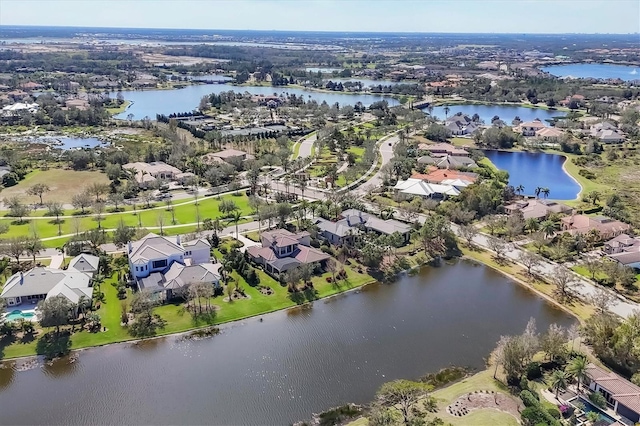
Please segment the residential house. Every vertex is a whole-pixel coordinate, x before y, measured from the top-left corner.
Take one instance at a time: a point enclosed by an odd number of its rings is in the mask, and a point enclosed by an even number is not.
[[[0,295],[9,307],[13,307],[36,304],[40,301],[57,296],[63,296],[73,304],[77,304],[83,296],[91,301],[93,295],[92,280],[93,276],[97,270],[99,261],[98,257],[86,254],[81,254],[71,260],[68,269],[64,270],[46,267],[37,267],[25,272],[18,272],[10,277],[6,282]]]
[[[40,90],[44,88],[45,87],[41,84],[30,81],[29,82],[21,84],[20,86],[22,89],[31,91],[34,90]]]
[[[640,387],[626,380],[614,373],[609,372],[593,364],[589,364],[587,368],[588,386],[590,390],[601,393],[607,401],[607,406],[621,416],[628,420],[630,424],[640,422]]]
[[[416,161],[420,164],[433,165],[441,169],[448,169],[471,168],[477,168],[478,166],[474,160],[467,156],[454,156],[449,154],[442,156],[422,156]]]
[[[537,199],[526,199],[517,201],[504,207],[506,213],[510,215],[515,214],[518,212],[522,213],[523,218],[526,219],[532,218],[540,220],[546,219],[551,213],[568,214],[572,211],[571,207],[565,205],[554,201]]]
[[[334,222],[321,218],[316,218],[316,226],[318,226],[321,236],[332,244],[338,245],[347,244],[352,244],[360,230],[365,231],[370,231],[386,235],[391,235],[397,232],[402,236],[405,243],[409,243],[411,226],[405,223],[392,219],[383,220],[374,215],[354,209],[349,209],[342,212],[338,220]]]
[[[469,135],[473,133],[480,128],[479,123],[474,122],[468,115],[461,113],[457,113],[452,116],[447,118],[444,125],[451,133],[453,135]]]
[[[627,234],[621,234],[605,243],[603,251],[607,254],[610,259],[615,261],[624,266],[640,269],[640,238],[632,237]]]
[[[220,160],[212,160],[218,162],[223,161],[228,163],[234,161],[244,161],[248,159],[253,159],[254,157],[250,155],[243,151],[232,149],[227,149],[222,151],[213,153],[206,154],[207,158],[216,158]]]
[[[546,126],[538,119],[534,119],[536,120],[521,123],[515,130],[520,132],[524,136],[536,136],[536,132],[545,128]]]
[[[411,178],[416,179],[420,179],[430,183],[444,183],[444,181],[449,181],[456,180],[465,181],[467,186],[475,182],[479,176],[478,174],[471,172],[463,172],[455,170],[445,169],[439,169],[433,168],[426,174],[415,173],[411,175]]]
[[[461,188],[465,186],[465,182],[463,181],[451,180],[462,186],[460,188],[453,185],[445,184],[428,183],[424,180],[415,178],[408,178],[410,179],[398,181],[394,188],[395,191],[408,195],[420,196],[426,198],[431,198],[442,199],[448,196],[459,196]]]
[[[605,121],[591,126],[589,132],[590,136],[598,139],[604,143],[620,143],[624,141],[625,137],[617,128],[614,124]]]
[[[447,143],[440,143],[434,144],[422,143],[418,145],[418,150],[429,151],[431,156],[443,156],[447,155],[454,156],[470,156],[470,153],[464,149],[456,147],[454,145]]]
[[[621,234],[629,232],[631,229],[631,225],[603,216],[591,217],[583,215],[573,215],[562,218],[561,221],[562,230],[574,234],[581,234],[585,235],[594,230],[598,232],[601,239],[610,239]]]
[[[535,136],[545,141],[552,142],[556,142],[564,136],[564,132],[559,129],[551,127],[545,127],[540,129],[535,132]]]
[[[157,294],[164,299],[169,299],[173,297],[178,289],[195,282],[205,282],[214,285],[218,285],[220,276],[219,272],[220,264],[212,264],[210,254],[211,246],[207,240],[202,239],[181,243],[181,236],[167,237],[150,233],[141,240],[129,243],[127,252],[131,274],[139,290]]]
[[[127,170],[131,170],[135,172],[135,179],[141,187],[147,187],[149,186],[158,180],[175,180],[178,175],[182,174],[181,170],[175,167],[160,161],[148,163],[142,162],[127,163],[121,167]]]
[[[568,96],[564,99],[559,101],[560,105],[565,107],[572,103],[572,102],[576,102],[577,104],[582,105],[584,104],[585,98],[584,96],[579,94],[574,94],[576,95]]]
[[[331,256],[310,246],[310,236],[308,232],[303,232],[293,233],[284,229],[277,229],[275,230],[262,232],[261,237],[261,246],[256,246],[248,247],[246,252],[250,257],[252,261],[263,266],[265,271],[274,276],[284,273],[303,264],[318,264],[321,268]]]

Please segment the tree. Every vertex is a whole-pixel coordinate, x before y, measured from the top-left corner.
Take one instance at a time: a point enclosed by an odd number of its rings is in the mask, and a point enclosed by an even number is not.
[[[93,210],[95,214],[94,220],[98,223],[98,229],[101,229],[101,222],[105,219],[104,216],[105,206],[104,202],[98,201],[93,204]]]
[[[525,229],[531,233],[538,231],[539,227],[539,223],[537,219],[535,218],[527,218],[525,222]]]
[[[135,229],[125,224],[123,220],[121,219],[113,234],[113,241],[115,245],[119,248],[123,247],[130,242],[133,238],[135,234]]]
[[[496,231],[503,229],[506,224],[504,217],[496,215],[490,215],[485,218],[486,227],[488,228],[491,235],[495,235]]]
[[[538,266],[542,263],[542,258],[538,255],[529,251],[525,250],[521,250],[518,256],[518,261],[526,267],[528,275],[532,276],[532,269]]]
[[[59,334],[60,326],[67,325],[71,319],[74,306],[66,297],[60,295],[48,298],[38,303],[38,309],[40,316],[40,325],[43,327],[56,327],[56,334]]]
[[[426,396],[434,387],[425,383],[406,380],[396,380],[391,382],[386,383],[381,386],[376,395],[377,400],[385,406],[397,410],[402,414],[404,424],[409,424],[413,405]]]
[[[570,294],[571,287],[574,282],[574,278],[571,274],[566,268],[561,266],[557,266],[554,271],[551,278],[553,283],[556,287],[556,291],[559,297],[563,300],[569,296]]]
[[[568,384],[570,378],[567,372],[557,369],[550,374],[545,378],[545,382],[549,387],[555,391],[556,400],[560,390],[564,390],[567,388]]]
[[[48,210],[47,214],[51,215],[56,217],[55,222],[58,226],[58,235],[61,235],[61,227],[62,221],[58,218],[65,213],[64,212],[62,203],[55,201],[50,201],[46,203],[47,210]]]
[[[576,356],[570,361],[566,367],[566,370],[569,375],[577,380],[578,382],[577,388],[579,393],[581,390],[581,383],[585,382],[588,379],[587,370],[589,363],[585,356]]]
[[[596,291],[588,299],[589,303],[591,303],[596,309],[596,311],[602,314],[610,312],[610,308],[616,301],[616,296],[610,292],[604,289],[596,288]]]
[[[494,251],[497,259],[502,259],[505,252],[507,248],[506,244],[500,239],[498,238],[489,238],[487,239],[488,247],[490,250]]]
[[[551,220],[544,220],[540,225],[540,230],[545,236],[547,238],[551,236],[556,232],[557,226],[555,222]]]
[[[81,213],[84,214],[87,207],[91,206],[92,202],[91,194],[87,192],[83,192],[73,195],[72,199],[72,203],[73,207],[77,209],[81,209]]]
[[[9,212],[8,216],[18,218],[18,223],[23,223],[23,218],[29,215],[30,211],[29,207],[23,204],[20,197],[14,196],[15,197],[5,198],[2,202],[9,208]]]
[[[116,193],[110,193],[107,198],[108,203],[113,205],[114,207],[114,211],[119,211],[119,206],[124,203],[124,196],[123,194],[119,192],[114,192]]]
[[[44,246],[41,239],[35,235],[25,240],[25,250],[28,255],[32,256],[34,266],[36,262],[36,257],[39,252],[44,248]]]
[[[19,264],[20,262],[20,258],[27,248],[27,242],[26,237],[22,236],[17,236],[9,239],[3,244],[2,249],[3,253],[8,255],[16,259],[16,263]]]
[[[104,184],[96,182],[93,183],[87,187],[86,192],[91,195],[95,197],[95,203],[100,202],[100,196],[109,192],[109,186],[105,184]]]
[[[459,232],[460,234],[467,242],[468,247],[471,247],[473,243],[473,239],[478,235],[478,230],[472,225],[463,225],[459,227]]]
[[[28,188],[27,193],[29,195],[35,196],[39,197],[40,203],[40,205],[43,205],[43,194],[50,191],[50,190],[49,186],[43,183],[38,183]]]
[[[586,196],[586,198],[590,201],[593,206],[597,205],[599,200],[600,200],[601,195],[600,194],[598,191],[590,191]]]
[[[139,196],[141,200],[145,203],[147,209],[151,208],[151,203],[153,200],[153,195],[152,191],[148,190],[140,192]]]
[[[175,217],[175,209],[173,205],[173,201],[171,199],[167,199],[165,202],[165,204],[167,207],[167,211],[169,211],[171,215],[172,225],[174,225],[176,224]]]
[[[540,343],[541,349],[546,353],[550,360],[554,361],[559,358],[564,356],[566,353],[566,344],[567,340],[566,331],[564,328],[556,324],[550,324],[550,325],[546,333],[541,336]]]
[[[160,235],[164,235],[163,231],[164,229],[165,222],[165,218],[163,212],[159,212],[157,215],[157,224],[160,229]]]

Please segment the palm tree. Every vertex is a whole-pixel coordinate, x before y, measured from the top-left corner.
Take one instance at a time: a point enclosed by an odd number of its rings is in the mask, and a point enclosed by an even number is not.
[[[540,225],[540,229],[544,234],[546,238],[553,235],[554,234],[556,230],[556,223],[550,220],[544,220]]]
[[[445,106],[444,109],[445,117],[445,121],[448,117],[448,113],[450,112],[450,108],[447,106]]]
[[[555,396],[557,400],[559,391],[567,389],[568,384],[569,380],[569,376],[566,371],[557,369],[552,372],[551,374],[546,377],[545,381],[548,386],[555,391]]]
[[[543,188],[541,187],[536,187],[534,193],[537,199],[538,197],[539,199],[539,196]]]
[[[566,368],[567,373],[572,377],[576,378],[578,382],[577,390],[579,394],[581,390],[581,383],[587,379],[587,372],[588,362],[585,356],[577,356],[570,361]]]
[[[238,236],[238,223],[241,218],[242,218],[241,212],[237,210],[236,210],[231,213],[230,219],[235,225],[236,235],[236,239]]]
[[[540,192],[543,194],[545,199],[547,199],[550,193],[550,189],[545,187],[546,188],[542,188]]]
[[[525,227],[531,234],[539,229],[539,223],[537,219],[535,218],[528,218],[525,223]]]
[[[525,188],[524,187],[521,183],[520,185],[519,185],[515,188],[515,192],[519,195],[521,195],[523,192]]]

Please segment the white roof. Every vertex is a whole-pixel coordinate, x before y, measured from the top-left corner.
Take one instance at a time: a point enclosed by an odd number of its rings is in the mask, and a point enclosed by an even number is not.
[[[73,270],[81,272],[93,272],[97,271],[99,263],[99,257],[92,255],[82,253],[71,260],[68,267],[68,270]]]
[[[455,196],[459,195],[460,191],[455,187],[450,184],[440,184],[428,183],[419,179],[411,178],[404,181],[399,181],[394,188],[403,193],[408,194],[424,196],[430,196],[433,194],[439,194]]]
[[[134,264],[139,264],[148,262],[149,260],[166,258],[172,255],[184,253],[185,249],[169,238],[150,233],[142,239],[136,242],[132,243],[132,249],[129,255],[130,262]]]
[[[53,297],[59,295],[63,295],[73,303],[77,303],[82,295],[92,298],[92,289],[90,286],[91,279],[89,274],[73,270],[61,270],[53,268],[43,267],[38,267],[23,273],[17,273],[10,277],[7,281],[0,296],[4,298],[13,297],[24,297],[34,295],[47,294],[47,298]]]
[[[460,179],[445,179],[441,181],[442,186],[443,185],[449,185],[458,188],[463,188],[468,186],[472,184],[472,182]]]

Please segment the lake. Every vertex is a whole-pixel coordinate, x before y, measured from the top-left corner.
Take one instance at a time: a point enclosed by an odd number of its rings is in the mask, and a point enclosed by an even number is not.
[[[530,317],[536,318],[539,330],[545,330],[551,322],[569,326],[574,320],[539,297],[491,269],[469,261],[458,261],[436,268],[423,268],[416,276],[405,276],[393,284],[374,284],[362,290],[315,303],[311,307],[279,312],[263,316],[264,321],[250,319],[222,327],[222,333],[209,339],[192,341],[169,337],[136,345],[124,344],[81,351],[76,362],[59,361],[53,365],[19,372],[12,369],[0,369],[0,395],[3,424],[200,424],[233,425],[285,424],[310,418],[312,414],[346,402],[364,403],[370,401],[381,384],[399,378],[416,379],[422,375],[452,365],[483,369],[485,358],[502,335],[521,333]]]
[[[608,64],[582,64],[576,64],[556,65],[539,68],[543,71],[558,77],[588,78],[607,79],[620,79],[624,81],[640,80],[640,67]]]
[[[564,112],[534,108],[530,108],[512,105],[471,104],[464,105],[449,105],[449,117],[459,112],[472,116],[477,113],[486,125],[490,124],[493,117],[497,115],[501,119],[509,126],[516,116],[520,117],[521,121],[532,121],[538,118],[544,123],[548,124],[545,120],[550,119],[555,116],[564,116]],[[445,119],[444,106],[436,106],[433,110],[432,115],[440,119]],[[428,112],[427,108],[423,108],[423,111]]]
[[[483,153],[498,168],[509,172],[509,183],[515,187],[519,185],[524,185],[524,194],[533,196],[536,187],[550,188],[549,198],[559,200],[572,200],[577,198],[581,188],[579,184],[569,175],[564,171],[563,166],[566,157],[562,155],[542,153],[497,151],[493,150],[487,150]]]
[[[329,93],[307,90],[298,88],[253,86],[235,86],[228,84],[206,84],[187,86],[181,89],[167,90],[123,91],[121,92],[125,99],[133,102],[127,110],[114,117],[118,119],[126,119],[129,114],[134,114],[133,118],[138,120],[147,116],[154,120],[157,114],[167,114],[182,112],[189,112],[197,108],[201,98],[212,93],[219,93],[224,91],[247,92],[254,95],[293,94],[304,97],[305,101],[314,100],[321,104],[325,100],[330,106],[337,102],[341,105],[354,105],[359,102],[366,106],[370,106],[373,102],[385,100],[392,106],[399,105],[398,101],[392,97],[372,94],[342,93]],[[111,97],[116,97],[114,92]]]

